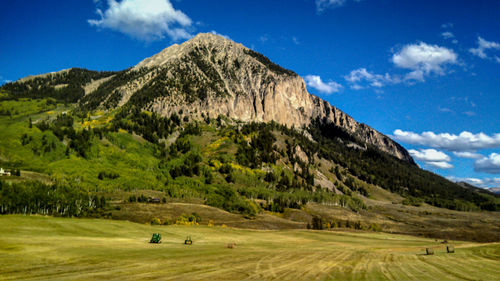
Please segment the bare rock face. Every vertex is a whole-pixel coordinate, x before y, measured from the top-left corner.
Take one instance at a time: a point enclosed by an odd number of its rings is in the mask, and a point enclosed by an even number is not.
[[[262,55],[223,37],[211,34],[199,34],[194,38],[180,45],[174,45],[149,58],[145,59],[122,75],[130,78],[106,96],[101,98],[100,106],[117,107],[129,103],[166,116],[182,111],[184,115],[188,115],[195,119],[200,119],[202,114],[213,118],[222,115],[246,122],[267,122],[271,121],[298,128],[307,127],[313,119],[318,118],[333,123],[362,140],[396,157],[413,163],[413,159],[404,148],[386,136],[364,124],[359,123],[343,112],[320,98],[308,93],[303,79],[295,73],[278,66]]]

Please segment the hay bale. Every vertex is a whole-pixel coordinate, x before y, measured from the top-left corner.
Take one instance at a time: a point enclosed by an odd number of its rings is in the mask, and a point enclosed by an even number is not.
[[[447,249],[447,253],[454,253],[455,252],[454,247],[453,245],[449,245],[445,248]]]
[[[434,249],[432,248],[426,248],[426,254],[429,255],[434,255]]]
[[[227,246],[227,248],[232,249],[236,248],[236,243],[228,243]]]

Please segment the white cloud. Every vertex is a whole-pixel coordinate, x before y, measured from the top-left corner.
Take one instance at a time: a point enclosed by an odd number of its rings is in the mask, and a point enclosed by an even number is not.
[[[500,50],[500,43],[495,42],[491,41],[488,41],[479,36],[478,37],[478,43],[477,41],[478,47],[476,48],[470,48],[469,51],[470,52],[474,55],[480,57],[478,58],[486,59],[488,58],[487,53],[486,55],[485,50],[492,49],[496,50]]]
[[[416,145],[421,145],[451,151],[475,151],[479,149],[483,149],[500,147],[500,133],[490,136],[483,133],[474,134],[466,131],[463,132],[458,135],[446,133],[435,134],[434,132],[425,132],[418,134],[413,132],[403,131],[399,129],[394,131],[394,138],[403,142]]]
[[[300,43],[300,42],[294,35],[292,38],[292,42],[297,45],[301,44]]]
[[[412,149],[408,151],[412,157],[417,160],[425,162],[428,165],[432,166],[436,168],[445,169],[449,169],[454,167],[450,164],[451,158],[446,154],[444,152],[433,149],[420,149],[420,151]]]
[[[484,156],[481,154],[473,152],[465,151],[454,151],[453,154],[458,157],[464,158],[475,159],[483,158]]]
[[[482,172],[492,174],[500,174],[500,154],[495,153],[491,153],[488,157],[485,157],[481,159],[478,159],[474,164],[474,170],[478,172]]]
[[[308,86],[311,87],[317,90],[322,93],[326,94],[330,94],[335,92],[339,92],[343,87],[343,86],[333,81],[325,82],[323,82],[320,76],[314,75],[308,75],[304,78]]]
[[[445,66],[448,64],[458,64],[458,55],[451,49],[434,45],[430,45],[423,42],[406,45],[400,50],[392,55],[392,61],[394,65],[400,68],[411,70],[402,77],[396,75],[392,75],[388,73],[382,74],[377,74],[369,71],[365,68],[360,68],[353,70],[347,75],[344,76],[344,79],[351,84],[350,89],[359,90],[371,87],[380,88],[390,84],[397,84],[405,81],[411,84],[416,81],[424,81],[426,76],[432,74],[445,75]]]
[[[499,187],[500,185],[500,178],[481,178],[483,179],[476,178],[472,178],[470,177],[466,178],[460,177],[450,176],[446,178],[451,181],[458,182],[465,182],[478,187]]]
[[[450,41],[454,44],[457,44],[458,42],[458,41],[455,37],[455,36],[452,32],[448,31],[445,31],[440,34],[442,38],[446,39],[447,40],[452,40]]]
[[[450,169],[454,167],[453,165],[447,162],[427,162],[425,163],[436,168],[443,169]]]
[[[422,81],[424,80],[424,76],[433,73],[440,75],[444,75],[444,66],[447,64],[457,64],[458,55],[453,50],[435,45],[431,45],[421,42],[418,44],[410,44],[405,46],[398,52],[393,55],[392,61],[397,67],[414,70],[405,76],[407,80],[413,80]]]
[[[348,75],[344,76],[345,80],[353,84],[350,88],[357,90],[365,88],[359,84],[366,81],[368,87],[369,86],[379,88],[391,83],[399,83],[400,79],[396,77],[393,77],[387,73],[385,75],[377,74],[370,72],[365,68],[360,68],[352,71]]]
[[[450,39],[455,37],[453,33],[449,31],[445,31],[447,32],[442,32],[441,35],[444,39]]]
[[[444,152],[433,149],[420,149],[420,151],[414,150],[412,149],[408,151],[414,158],[421,161],[432,162],[447,162],[451,161],[451,158],[446,154]]]
[[[473,111],[467,111],[465,112],[464,113],[464,114],[470,117],[474,116],[477,114]]]
[[[108,8],[103,12],[99,8],[97,11],[101,18],[87,20],[90,25],[102,28],[106,28],[120,32],[140,40],[149,41],[163,39],[166,35],[174,40],[185,39],[192,37],[187,28],[192,25],[192,20],[186,15],[182,11],[174,9],[169,0],[123,0],[119,2],[116,0],[107,0]]]
[[[495,57],[495,61],[498,63],[500,63],[500,57],[496,56]]]

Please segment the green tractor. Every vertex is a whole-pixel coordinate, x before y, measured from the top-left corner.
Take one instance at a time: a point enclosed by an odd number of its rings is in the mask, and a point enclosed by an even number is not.
[[[161,243],[161,238],[162,240],[161,234],[157,233],[154,233],[150,241],[150,243],[154,243],[158,244]]]
[[[192,245],[193,242],[190,236],[187,236],[187,237],[184,244],[187,245]]]

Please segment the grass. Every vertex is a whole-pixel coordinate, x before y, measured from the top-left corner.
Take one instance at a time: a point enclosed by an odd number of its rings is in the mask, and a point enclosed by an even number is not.
[[[375,233],[351,232],[323,232],[302,230],[262,231],[202,226],[153,226],[128,222],[91,219],[69,219],[34,216],[8,215],[0,218],[0,280],[24,279],[37,280],[87,280],[94,279],[117,280],[159,279],[166,280],[236,280],[240,279],[261,280],[295,280],[299,279],[338,280],[496,280],[500,275],[500,243],[485,244],[462,242],[454,242],[456,253],[447,255],[444,245],[434,240],[409,236]],[[147,242],[154,232],[162,233],[163,243],[155,246]],[[423,255],[425,247],[434,247],[436,254],[432,256]],[[189,234],[195,243],[191,246],[182,245],[183,241]],[[236,243],[236,249],[227,249],[227,243]]]

